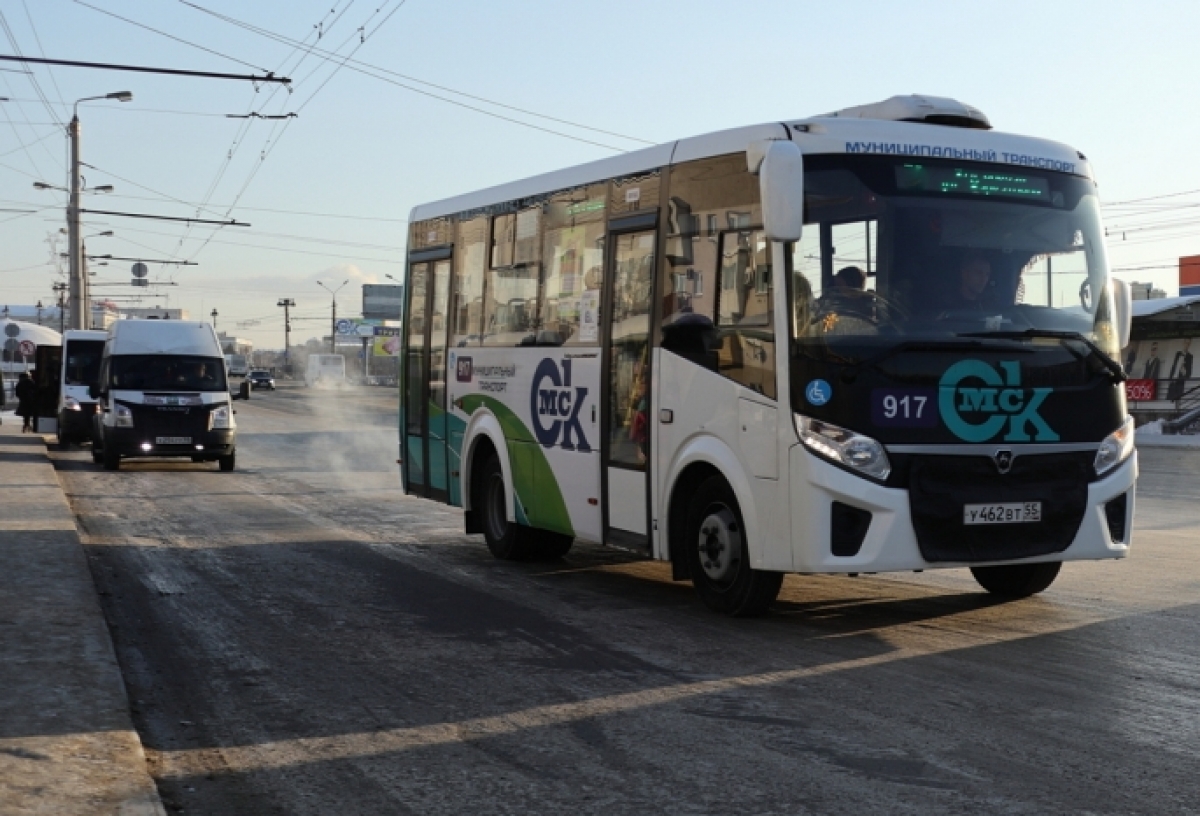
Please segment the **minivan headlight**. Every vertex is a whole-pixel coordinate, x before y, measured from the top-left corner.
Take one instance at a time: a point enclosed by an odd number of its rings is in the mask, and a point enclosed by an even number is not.
[[[890,474],[890,462],[882,444],[871,438],[825,422],[802,416],[795,415],[796,426],[801,440],[809,450],[831,461],[846,466],[859,473],[884,482]]]
[[[223,405],[210,412],[209,419],[209,430],[220,429],[227,429],[231,428],[231,413],[229,405]]]
[[[132,411],[127,407],[117,404],[114,410],[116,427],[127,428],[134,428]]]
[[[68,396],[63,399],[64,410],[81,411],[81,406],[78,400],[73,397]]]
[[[1097,476],[1103,475],[1127,459],[1134,450],[1135,428],[1133,417],[1127,417],[1124,423],[1115,431],[1110,434],[1101,442],[1094,461],[1094,468]]]

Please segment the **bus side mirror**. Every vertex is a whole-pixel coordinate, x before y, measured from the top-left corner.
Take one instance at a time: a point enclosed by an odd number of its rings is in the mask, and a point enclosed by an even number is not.
[[[1118,349],[1124,349],[1130,342],[1132,318],[1132,293],[1130,284],[1122,280],[1112,279],[1113,301],[1113,317]]]
[[[804,188],[803,156],[798,145],[792,141],[770,140],[752,143],[747,150],[748,171],[759,176],[764,229],[769,240],[791,242],[800,241],[803,226]]]

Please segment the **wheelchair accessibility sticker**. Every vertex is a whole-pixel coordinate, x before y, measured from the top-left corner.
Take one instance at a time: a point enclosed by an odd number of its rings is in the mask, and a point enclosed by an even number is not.
[[[829,402],[832,397],[832,386],[826,381],[821,379],[817,379],[810,382],[807,386],[805,392],[805,396],[809,403],[815,406],[822,406]]]

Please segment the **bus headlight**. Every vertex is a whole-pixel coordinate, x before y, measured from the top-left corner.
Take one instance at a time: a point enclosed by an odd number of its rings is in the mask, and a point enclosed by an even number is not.
[[[81,406],[77,399],[67,396],[69,397],[64,397],[63,404],[65,410],[78,411],[82,410]]]
[[[1106,437],[1102,442],[1097,452],[1094,462],[1094,468],[1097,476],[1102,475],[1126,460],[1134,450],[1135,428],[1133,417],[1127,417],[1126,421],[1115,431]]]
[[[126,428],[134,428],[133,416],[131,410],[127,407],[119,404],[114,407],[115,423],[115,427]]]
[[[795,415],[796,426],[801,440],[809,450],[824,458],[848,467],[859,473],[884,482],[890,474],[890,462],[883,446],[874,439],[828,423],[802,416]]]
[[[213,410],[209,416],[209,430],[220,429],[231,429],[231,414],[229,405],[224,405]]]

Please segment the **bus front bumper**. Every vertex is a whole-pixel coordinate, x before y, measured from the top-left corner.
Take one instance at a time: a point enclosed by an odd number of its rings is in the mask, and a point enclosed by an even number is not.
[[[798,445],[791,449],[790,464],[794,498],[791,513],[793,563],[796,572],[819,573],[862,573],[934,569],[1003,564],[1124,558],[1128,554],[1131,538],[1135,488],[1138,469],[1136,452],[1105,476],[1087,484],[1086,502],[1080,523],[1069,543],[1058,551],[1026,557],[1002,557],[986,560],[970,557],[964,544],[962,560],[927,560],[915,529],[910,490],[886,487],[832,465]],[[863,512],[870,514],[866,530],[854,554],[834,555],[834,533],[843,533],[846,517],[864,519]],[[1003,525],[1003,532],[1017,542],[1030,526],[1021,523]],[[960,530],[965,540],[969,529],[958,522],[959,528],[948,527],[945,532],[952,536]]]

